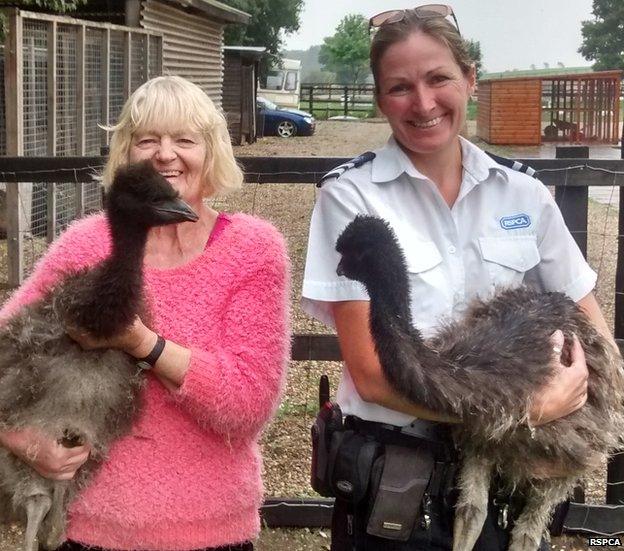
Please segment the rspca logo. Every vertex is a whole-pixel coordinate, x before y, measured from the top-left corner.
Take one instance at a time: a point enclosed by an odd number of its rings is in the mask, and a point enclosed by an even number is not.
[[[515,214],[515,215],[504,217],[500,219],[500,224],[502,228],[506,230],[510,230],[524,228],[531,226],[531,221],[530,217],[526,214]]]

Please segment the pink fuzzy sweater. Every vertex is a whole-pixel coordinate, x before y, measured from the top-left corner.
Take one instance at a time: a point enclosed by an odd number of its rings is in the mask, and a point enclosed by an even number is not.
[[[145,290],[152,316],[152,328],[165,337],[193,350],[190,365],[179,392],[171,393],[153,376],[148,374],[143,394],[143,409],[130,434],[114,443],[106,461],[70,507],[67,537],[85,544],[120,550],[187,550],[231,544],[255,538],[259,530],[258,509],[262,502],[261,463],[257,442],[259,434],[274,411],[278,401],[289,352],[288,314],[289,284],[289,265],[283,238],[271,224],[244,214],[229,215],[225,226],[200,257],[183,266],[170,269],[145,268]],[[102,215],[95,215],[74,223],[52,246],[33,273],[0,311],[1,319],[12,315],[20,306],[37,300],[67,272],[98,262],[109,254],[111,242],[107,221]]]

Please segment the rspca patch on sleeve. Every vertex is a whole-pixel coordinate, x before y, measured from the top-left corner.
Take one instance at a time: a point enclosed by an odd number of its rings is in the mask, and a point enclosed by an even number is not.
[[[525,228],[529,227],[531,224],[531,219],[529,215],[522,213],[521,213],[503,217],[500,220],[501,227],[505,230],[511,230]]]

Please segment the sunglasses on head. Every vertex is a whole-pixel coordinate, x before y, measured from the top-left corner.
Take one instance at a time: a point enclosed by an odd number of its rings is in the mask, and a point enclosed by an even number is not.
[[[459,26],[456,18],[451,6],[442,4],[430,4],[408,9],[388,10],[375,15],[369,19],[369,31],[373,28],[378,28],[386,24],[396,23],[401,21],[407,16],[408,12],[413,12],[419,19],[425,19],[451,16],[459,33]]]

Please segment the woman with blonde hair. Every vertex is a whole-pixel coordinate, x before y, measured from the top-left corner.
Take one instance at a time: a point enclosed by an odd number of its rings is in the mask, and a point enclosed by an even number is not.
[[[120,550],[251,550],[259,529],[259,508],[262,502],[261,463],[256,442],[277,404],[289,351],[288,316],[289,265],[283,238],[271,224],[248,215],[219,213],[206,205],[203,199],[238,189],[244,178],[234,158],[224,117],[200,88],[180,77],[166,76],[151,79],[136,90],[126,102],[112,135],[109,159],[102,178],[106,187],[119,165],[148,160],[166,178],[200,217],[196,223],[186,222],[150,230],[144,261],[144,292],[151,316],[149,321],[137,318],[128,330],[106,343],[84,334],[71,335],[85,348],[114,347],[129,353],[146,372],[141,411],[130,434],[116,441],[98,472],[70,506],[64,551],[89,549]],[[99,262],[110,253],[109,225],[103,215],[97,214],[76,222],[53,244],[30,277],[3,307],[0,317],[5,318],[24,305],[37,300],[67,273]],[[33,430],[0,433],[0,443],[46,477],[60,480],[72,478],[89,456],[89,445],[67,449]]]

